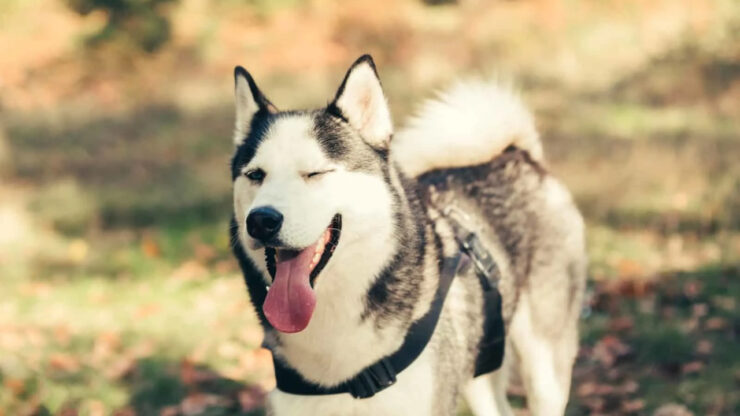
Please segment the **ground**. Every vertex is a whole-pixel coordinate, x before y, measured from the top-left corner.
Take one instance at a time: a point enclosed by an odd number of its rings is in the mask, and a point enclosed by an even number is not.
[[[413,104],[456,76],[478,74],[511,77],[535,112],[544,142],[548,168],[571,188],[588,223],[589,299],[581,324],[582,339],[567,415],[651,414],[660,406],[674,402],[699,415],[740,415],[740,186],[740,45],[740,10],[735,2],[606,2],[544,0],[434,6],[408,1],[395,9],[364,0],[342,9],[330,3],[285,1],[268,9],[265,2],[223,2],[211,10],[196,0],[183,1],[172,10],[173,42],[158,53],[134,55],[114,48],[86,52],[79,38],[100,22],[100,16],[78,17],[53,0],[0,4],[0,44],[7,53],[0,60],[0,291],[0,415],[261,415],[264,392],[273,387],[270,353],[258,348],[262,337],[234,260],[226,230],[230,213],[231,67],[246,64],[278,107],[320,106],[331,96],[347,64],[366,50],[374,53],[397,123],[413,111]],[[519,387],[512,386],[511,399],[520,409],[526,404]],[[44,24],[37,30],[27,29],[31,17]],[[300,37],[293,35],[296,24],[305,29]]]

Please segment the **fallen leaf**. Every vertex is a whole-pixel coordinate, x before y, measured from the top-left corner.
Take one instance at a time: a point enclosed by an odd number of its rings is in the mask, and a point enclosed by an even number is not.
[[[16,396],[20,396],[25,390],[25,385],[22,380],[18,379],[7,378],[3,382],[4,387],[9,390]]]
[[[76,408],[70,407],[66,407],[66,406],[60,410],[55,414],[58,416],[78,416],[79,414],[78,410]]]
[[[218,274],[222,275],[231,273],[236,270],[235,266],[235,262],[232,260],[223,260],[215,263],[214,269]]]
[[[260,408],[263,406],[266,395],[265,391],[258,386],[253,386],[238,393],[238,400],[241,407],[242,411],[249,412]]]
[[[720,317],[713,317],[706,320],[705,325],[705,329],[710,330],[719,330],[727,328],[728,324],[727,319]]]
[[[672,306],[666,306],[661,309],[661,317],[664,319],[674,319],[676,316],[676,308]]]
[[[196,381],[195,368],[195,364],[191,361],[187,359],[181,361],[180,366],[180,379],[183,384],[187,386],[195,385]]]
[[[166,406],[160,410],[160,412],[159,416],[178,416],[179,414],[179,406]]]
[[[692,412],[684,406],[677,404],[671,403],[660,406],[653,414],[653,416],[695,416]]]
[[[194,257],[199,261],[203,263],[207,263],[214,259],[217,255],[217,251],[211,246],[203,243],[197,243],[194,247]]]
[[[599,397],[591,397],[583,400],[583,404],[590,410],[593,412],[599,412],[605,409],[605,403],[606,403],[604,399]]]
[[[83,413],[89,416],[105,416],[107,413],[106,408],[104,403],[98,400],[91,400],[86,403],[86,412]]]
[[[607,335],[598,341],[593,350],[593,356],[598,360],[606,367],[610,367],[614,365],[617,359],[627,356],[632,352],[631,348],[614,335]]]
[[[681,371],[684,374],[691,374],[700,372],[704,367],[703,363],[699,361],[694,361],[687,363],[682,366]]]
[[[56,325],[53,330],[53,337],[56,344],[61,347],[66,347],[69,343],[71,338],[71,334],[69,328],[65,325]]]
[[[113,416],[137,416],[136,412],[133,408],[129,407],[127,407],[117,410],[113,413]]]
[[[145,256],[152,258],[161,257],[161,250],[159,246],[153,237],[149,234],[143,234],[141,242],[141,249]]]
[[[187,397],[182,401],[179,407],[183,415],[188,416],[192,416],[200,414],[204,412],[208,406],[207,401],[204,394],[195,394]]]
[[[80,239],[75,239],[69,244],[68,249],[68,256],[69,260],[73,263],[78,264],[82,263],[86,258],[88,254],[89,250],[89,245],[84,240]]]
[[[110,356],[117,350],[121,343],[119,334],[112,331],[103,331],[96,337],[92,353],[93,361],[98,363]]]
[[[643,269],[642,265],[633,260],[629,259],[621,259],[617,265],[617,269],[618,273],[621,278],[632,278],[643,274]]]
[[[718,330],[727,328],[729,326],[729,322],[724,318],[717,316],[716,317],[707,319],[704,323],[704,327],[708,330],[712,331],[713,330]]]
[[[698,303],[693,305],[692,310],[692,316],[699,318],[703,317],[707,315],[709,309],[707,304],[705,303]]]
[[[713,343],[707,340],[700,340],[697,344],[696,349],[695,349],[697,354],[704,355],[710,355],[713,350]]]
[[[645,406],[644,400],[640,399],[636,399],[632,400],[627,400],[622,403],[622,410],[629,413],[636,412],[642,410]]]
[[[136,358],[141,358],[148,357],[152,355],[156,348],[155,344],[150,340],[142,340],[134,346],[127,352],[129,356]]]
[[[683,288],[683,292],[686,297],[691,299],[696,297],[700,294],[701,290],[701,284],[697,281],[689,281],[685,283]]]
[[[637,392],[639,388],[639,384],[636,381],[632,380],[628,380],[620,386],[619,387],[618,389],[621,394],[631,394]]]
[[[49,361],[49,365],[54,369],[59,371],[70,372],[75,372],[80,369],[80,365],[79,360],[75,357],[69,354],[65,353],[55,353],[50,356]]]
[[[736,307],[736,301],[734,297],[730,296],[725,296],[719,295],[712,297],[712,303],[718,307],[725,310],[729,312],[733,312]]]
[[[118,380],[122,379],[128,375],[134,370],[135,366],[135,362],[132,357],[124,356],[115,361],[111,364],[106,366],[103,372],[103,375],[110,380]]]
[[[180,364],[180,378],[183,384],[187,386],[194,386],[200,383],[207,381],[218,379],[219,375],[212,371],[206,369],[198,368],[195,363],[188,359],[183,359]]]
[[[4,331],[0,331],[0,347],[5,351],[16,351],[20,350],[25,347],[26,343],[24,338],[19,331],[11,330],[6,330]]]
[[[576,390],[576,394],[582,397],[589,396],[593,395],[596,391],[596,385],[597,384],[592,381],[588,381],[586,382],[581,384]]]
[[[52,291],[52,287],[50,284],[43,282],[30,282],[32,283],[23,284],[20,288],[21,294],[25,295],[41,297],[47,297]]]
[[[681,327],[684,332],[691,332],[699,329],[700,324],[699,319],[700,318],[693,317],[689,319],[682,322],[681,323]]]
[[[29,327],[25,332],[26,339],[28,344],[38,348],[47,345],[47,334],[38,329],[34,327]]]
[[[587,396],[603,396],[612,394],[615,390],[613,386],[606,384],[597,383],[593,382],[585,382],[580,385],[577,390],[577,394],[582,397]]]
[[[170,278],[177,280],[196,280],[205,278],[208,274],[208,270],[202,264],[195,260],[188,260],[180,265],[171,275]]]
[[[154,315],[158,313],[161,308],[158,304],[154,303],[148,303],[139,306],[135,311],[134,316],[138,318],[146,318]]]
[[[231,402],[227,399],[216,395],[210,394],[196,393],[187,396],[180,404],[180,411],[185,416],[194,416],[202,414],[208,407],[217,406],[222,406],[220,407],[228,406]]]
[[[621,332],[629,330],[633,328],[634,324],[633,318],[626,316],[622,316],[620,317],[616,317],[610,320],[609,325],[610,330],[616,332]]]

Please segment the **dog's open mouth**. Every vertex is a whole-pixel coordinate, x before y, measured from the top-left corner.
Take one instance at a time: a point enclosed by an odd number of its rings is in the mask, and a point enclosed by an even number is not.
[[[338,213],[316,243],[300,250],[296,250],[266,247],[265,251],[267,268],[273,280],[263,305],[263,311],[267,319],[274,328],[282,332],[291,333],[302,331],[308,325],[314,310],[316,299],[313,287],[316,279],[331,257],[338,243],[341,231],[341,217]]]

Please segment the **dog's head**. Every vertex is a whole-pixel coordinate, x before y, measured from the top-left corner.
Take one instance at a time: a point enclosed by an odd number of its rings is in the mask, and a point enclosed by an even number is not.
[[[232,163],[235,219],[241,244],[270,287],[263,308],[267,320],[279,331],[288,333],[303,331],[308,325],[319,297],[343,293],[337,288],[346,286],[357,270],[371,270],[373,275],[377,274],[389,255],[393,242],[395,197],[388,160],[388,150],[392,132],[391,118],[372,58],[366,54],[351,66],[332,101],[325,108],[309,111],[279,111],[262,93],[249,73],[241,67],[235,68],[236,100],[235,154]],[[366,288],[368,282],[351,282]]]

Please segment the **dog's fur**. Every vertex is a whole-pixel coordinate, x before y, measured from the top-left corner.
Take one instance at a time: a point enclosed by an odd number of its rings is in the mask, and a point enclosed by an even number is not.
[[[507,346],[503,368],[489,375],[472,378],[483,323],[481,286],[472,272],[455,277],[433,337],[420,357],[399,376],[396,384],[369,399],[354,399],[349,395],[303,396],[274,391],[269,395],[268,412],[274,415],[454,415],[461,392],[476,415],[511,415],[505,395],[510,372],[519,376],[526,390],[529,409],[536,415],[563,415],[569,392],[571,372],[577,348],[577,324],[585,281],[584,225],[568,191],[543,167],[543,151],[530,113],[511,90],[493,82],[463,81],[422,107],[421,112],[393,137],[391,118],[372,59],[365,55],[351,67],[331,104],[319,110],[281,112],[264,97],[246,70],[236,70],[236,151],[233,159],[234,213],[232,235],[249,290],[271,282],[262,245],[247,234],[245,220],[252,208],[269,205],[283,213],[284,223],[278,238],[285,247],[304,248],[318,240],[335,214],[342,215],[342,233],[334,254],[315,280],[316,308],[306,330],[290,334],[278,332],[265,320],[260,299],[252,299],[265,330],[265,343],[277,357],[311,381],[329,387],[350,378],[368,365],[398,349],[410,325],[428,310],[439,280],[441,259],[459,251],[448,222],[436,209],[452,205],[467,213],[501,270],[500,288],[507,333]],[[258,167],[267,174],[259,184],[249,180],[243,173]]]

